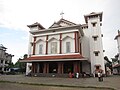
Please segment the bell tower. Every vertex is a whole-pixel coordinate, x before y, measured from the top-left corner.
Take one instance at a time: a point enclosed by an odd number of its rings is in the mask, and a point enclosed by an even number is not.
[[[97,12],[93,12],[87,15],[84,15],[85,21],[86,22],[88,26],[89,38],[90,50],[90,54],[91,68],[91,72],[94,73],[95,73],[95,71],[102,69],[104,74],[105,74],[104,58],[103,52],[103,48],[102,39],[103,35],[101,34],[102,16],[103,13],[102,12],[96,13]]]

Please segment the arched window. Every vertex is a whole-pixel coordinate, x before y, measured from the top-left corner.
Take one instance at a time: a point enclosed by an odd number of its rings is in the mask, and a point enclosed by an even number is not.
[[[51,42],[51,54],[57,54],[57,42]]]
[[[39,47],[39,54],[43,54],[43,44],[40,44]]]
[[[70,42],[66,42],[66,53],[70,53],[71,52],[70,47]]]

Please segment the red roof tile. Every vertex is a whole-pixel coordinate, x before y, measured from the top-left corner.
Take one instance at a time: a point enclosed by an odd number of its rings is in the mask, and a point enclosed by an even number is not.
[[[113,67],[115,68],[120,67],[120,64],[118,64]]]
[[[79,59],[84,58],[82,55],[78,54],[75,54],[71,55],[62,55],[48,56],[35,56],[27,58],[26,60],[48,60],[61,59]]]

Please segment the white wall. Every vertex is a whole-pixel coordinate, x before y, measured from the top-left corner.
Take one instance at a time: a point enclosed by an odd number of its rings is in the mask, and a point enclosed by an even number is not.
[[[60,48],[59,50],[60,46],[59,39],[58,40],[59,35],[54,35],[47,37],[51,39],[48,39],[48,54],[51,54],[51,43],[53,42],[57,42],[57,53],[55,54],[59,54],[60,50]]]
[[[89,42],[90,44],[89,39],[90,32],[88,31],[91,31],[87,29],[89,28],[85,28],[83,29],[84,35],[85,36],[81,37],[81,41],[82,51],[82,56],[88,58],[90,61],[90,46]]]
[[[88,19],[88,28],[90,31],[90,35],[89,39],[90,43],[90,53],[91,67],[92,73],[93,73],[95,69],[95,65],[99,65],[100,64],[101,65],[101,69],[103,69],[104,70],[104,74],[105,72],[104,62],[103,47],[101,33],[100,20],[99,16],[98,18],[92,18]],[[94,50],[95,51],[99,51],[100,52],[98,56],[95,56]],[[91,37],[97,35],[98,35],[97,41],[94,41],[94,39],[95,38]],[[91,23],[93,23],[96,22],[97,23],[95,27],[93,27]]]
[[[33,27],[29,29],[33,31],[38,30],[38,26],[37,27]]]
[[[117,40],[118,46],[119,58],[118,58],[120,61],[120,37],[118,37]]]
[[[73,52],[74,54],[75,50],[75,43],[74,39],[75,35],[74,37],[74,32],[65,33],[67,32],[64,33],[63,31],[62,35],[62,39],[61,37],[62,43],[62,53],[66,53],[66,42],[70,42],[71,44],[71,54]],[[61,53],[60,52],[60,33],[58,34],[57,32],[56,34],[48,35],[48,54],[51,54],[51,42],[57,42],[57,54]],[[42,44],[43,44],[43,54],[46,54],[46,35],[42,35],[41,37],[40,33],[38,36],[37,34],[36,40],[35,55],[39,55],[39,45]],[[33,54],[33,46],[31,46],[31,42],[35,41],[33,39],[33,37],[30,33],[29,43],[29,47],[28,52],[29,54]]]
[[[88,61],[85,62],[86,61],[82,62],[82,72],[87,72],[85,73],[90,74],[91,70],[90,67],[90,63],[86,62]]]

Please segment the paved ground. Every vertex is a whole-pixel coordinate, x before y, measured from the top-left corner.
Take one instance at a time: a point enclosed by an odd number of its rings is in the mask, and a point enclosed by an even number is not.
[[[101,90],[101,89],[93,88],[86,88],[72,87],[63,87],[49,86],[43,86],[29,85],[22,84],[12,83],[0,83],[0,90]],[[102,89],[103,90],[110,90],[108,89]]]
[[[61,85],[74,86],[89,87],[87,86],[92,87],[104,87],[113,88],[117,90],[120,90],[120,76],[117,76],[105,77],[103,82],[98,82],[98,79],[96,78],[82,78],[78,79],[74,78],[64,78],[48,77],[26,77],[23,75],[1,75],[0,77],[0,81],[8,81],[12,82],[25,83],[35,84],[48,85]],[[69,89],[56,89],[59,90],[71,90]],[[109,90],[107,89],[100,89],[103,90]],[[94,90],[94,89],[87,89],[90,90]],[[8,90],[6,89],[1,89],[3,90]],[[98,90],[96,88],[95,90]],[[1,82],[0,84],[2,84]],[[51,90],[53,90],[52,88]],[[77,88],[76,90],[78,90]],[[80,90],[82,90],[81,88]],[[86,88],[85,90],[87,90]],[[0,87],[1,88],[1,85]]]

